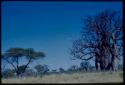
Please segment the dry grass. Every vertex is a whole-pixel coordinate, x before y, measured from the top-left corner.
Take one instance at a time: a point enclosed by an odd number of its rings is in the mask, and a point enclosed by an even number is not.
[[[121,82],[122,84],[123,80],[123,72],[101,72],[89,73],[77,72],[79,73],[67,74],[64,73],[60,74],[55,74],[43,76],[42,78],[38,77],[37,78],[33,77],[28,78],[16,79],[2,79],[2,83],[110,83]]]

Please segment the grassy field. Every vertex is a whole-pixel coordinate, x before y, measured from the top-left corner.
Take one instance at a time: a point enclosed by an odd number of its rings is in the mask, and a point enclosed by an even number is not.
[[[36,77],[38,78],[33,77],[18,79],[2,79],[2,83],[115,83],[119,82],[117,83],[121,82],[122,84],[123,80],[123,72],[121,71],[119,72],[93,72],[87,73],[89,72],[84,73],[82,72],[78,72],[71,74],[64,74],[66,73],[56,74],[46,75],[41,78],[42,77]]]

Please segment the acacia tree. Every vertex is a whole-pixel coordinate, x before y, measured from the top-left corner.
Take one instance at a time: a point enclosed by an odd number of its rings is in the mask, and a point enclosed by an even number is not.
[[[26,49],[20,48],[10,48],[10,49],[6,51],[6,52],[2,54],[2,59],[6,61],[6,63],[7,61],[9,65],[10,64],[12,66],[16,73],[17,77],[19,77],[21,73],[24,73],[27,68],[28,68],[29,64],[33,62],[34,60],[45,57],[45,54],[42,52],[37,52],[33,50],[35,49],[30,48]],[[22,63],[20,60],[22,59],[23,58],[27,59],[27,63],[26,64],[21,66],[20,63]]]
[[[96,68],[98,70],[100,64],[100,70],[115,70],[117,63],[117,62],[121,55],[122,57],[122,48],[123,50],[122,44],[123,40],[122,39],[122,18],[119,13],[119,12],[114,11],[110,10],[106,10],[94,16],[90,16],[84,19],[84,26],[81,33],[81,37],[73,42],[73,44],[71,50],[71,55],[77,59],[83,60],[87,61],[91,59],[94,59]]]

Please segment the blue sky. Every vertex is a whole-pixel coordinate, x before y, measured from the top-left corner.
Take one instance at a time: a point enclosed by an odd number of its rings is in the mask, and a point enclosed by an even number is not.
[[[82,16],[83,18],[87,16],[96,14],[106,9],[112,9],[118,11],[122,11],[122,3],[120,2],[25,2],[21,1],[23,2],[17,1],[19,2],[13,1],[7,2],[2,2],[2,51],[6,51],[8,49],[12,47],[33,48],[37,51],[41,51],[46,53],[46,57],[42,60],[38,60],[38,62],[37,63],[33,63],[33,67],[36,64],[45,64],[49,65],[49,67],[53,69],[57,69],[60,67],[64,67],[62,68],[66,69],[72,65],[79,65],[80,61],[79,60],[73,61],[70,59],[71,55],[69,53],[69,47],[70,49],[72,44],[72,40],[76,39],[80,36],[80,32],[83,25],[81,21]]]

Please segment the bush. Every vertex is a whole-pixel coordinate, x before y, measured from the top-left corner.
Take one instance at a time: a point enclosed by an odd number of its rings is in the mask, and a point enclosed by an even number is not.
[[[87,71],[90,70],[91,66],[91,64],[87,61],[82,62],[80,64],[81,70]]]

